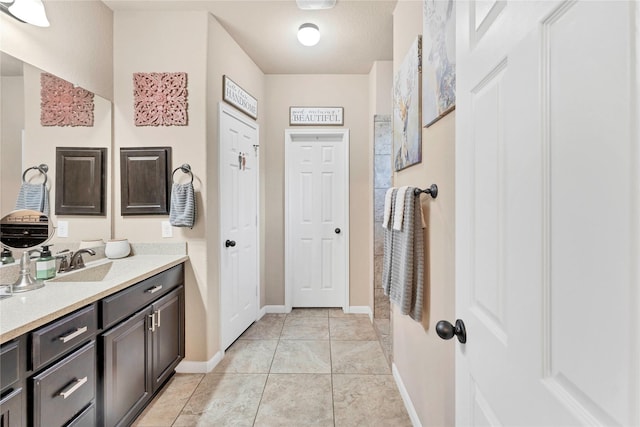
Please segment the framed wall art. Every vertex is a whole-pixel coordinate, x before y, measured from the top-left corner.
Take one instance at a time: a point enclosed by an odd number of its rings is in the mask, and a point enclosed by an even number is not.
[[[420,116],[421,104],[421,36],[418,36],[407,53],[398,71],[394,77],[393,90],[393,132],[394,162],[395,170],[398,171],[418,163],[422,162],[422,129]]]
[[[422,122],[424,127],[428,127],[447,114],[455,108],[456,85],[455,28],[455,0],[423,0],[423,52],[424,56],[422,74],[422,85],[423,89],[422,96]]]

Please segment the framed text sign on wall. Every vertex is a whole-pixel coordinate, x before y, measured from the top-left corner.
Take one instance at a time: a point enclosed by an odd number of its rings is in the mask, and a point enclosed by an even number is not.
[[[228,76],[224,75],[223,78],[223,100],[254,119],[257,119],[258,103],[257,99],[252,96],[229,78]]]
[[[344,126],[344,107],[292,107],[290,109],[290,125],[309,125]]]

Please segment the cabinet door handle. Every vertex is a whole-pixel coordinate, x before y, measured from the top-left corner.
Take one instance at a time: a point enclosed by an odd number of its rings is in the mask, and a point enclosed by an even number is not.
[[[82,378],[77,380],[76,381],[76,382],[68,388],[64,390],[59,393],[59,396],[62,396],[64,400],[65,399],[69,397],[84,384],[88,381],[88,377],[86,376]]]
[[[152,294],[162,289],[163,287],[163,285],[156,285],[158,286],[154,286],[154,287],[147,290],[145,291],[148,293]]]
[[[160,328],[161,324],[160,321],[161,315],[160,317],[161,313],[161,310],[157,310],[159,311],[156,311],[157,317],[157,328]]]
[[[156,327],[155,320],[155,312],[147,316],[151,319],[151,325],[149,328],[149,329],[151,332],[155,332]]]
[[[75,331],[63,336],[60,336],[59,339],[61,342],[66,343],[71,340],[79,336],[84,333],[88,330],[87,326],[82,326],[84,327],[77,328]]]

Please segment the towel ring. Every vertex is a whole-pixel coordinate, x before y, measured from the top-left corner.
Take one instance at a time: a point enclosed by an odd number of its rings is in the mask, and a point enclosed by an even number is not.
[[[22,182],[26,184],[26,174],[31,170],[36,170],[40,172],[40,173],[44,175],[44,180],[43,185],[47,183],[48,178],[47,174],[48,170],[48,165],[44,164],[39,164],[41,165],[29,167],[25,170],[22,175]]]
[[[191,166],[188,164],[184,164],[179,167],[173,170],[172,175],[172,182],[175,182],[173,178],[176,172],[179,170],[186,174],[189,174],[191,178],[191,183],[193,183],[194,178],[193,174],[191,170]]]

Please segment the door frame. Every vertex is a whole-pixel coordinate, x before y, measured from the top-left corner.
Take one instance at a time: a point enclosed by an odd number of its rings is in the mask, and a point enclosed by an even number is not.
[[[218,207],[217,211],[218,217],[218,280],[219,287],[218,292],[218,301],[222,302],[222,273],[223,257],[224,253],[221,249],[223,232],[221,219],[221,211],[222,207],[221,198],[222,181],[221,177],[222,171],[221,163],[223,158],[221,151],[222,146],[220,142],[222,138],[221,121],[222,114],[227,114],[250,127],[254,128],[256,132],[256,154],[257,158],[256,165],[256,222],[256,275],[257,283],[255,320],[258,320],[260,313],[261,290],[260,261],[261,257],[260,248],[260,222],[259,218],[260,212],[260,157],[259,153],[260,141],[260,130],[259,125],[256,121],[249,118],[239,111],[222,102],[219,102],[218,114],[217,163],[217,199]],[[222,327],[223,325],[222,312],[219,306],[218,321],[220,326],[218,344],[224,354]]]
[[[292,270],[292,266],[289,260],[292,259],[291,248],[289,240],[292,227],[291,222],[289,204],[289,173],[292,166],[291,161],[291,155],[290,151],[295,139],[302,136],[309,137],[315,136],[324,137],[340,137],[345,155],[345,171],[343,184],[345,189],[345,194],[344,201],[346,222],[342,228],[344,233],[343,237],[345,241],[347,258],[346,258],[344,283],[345,283],[343,306],[342,306],[344,313],[349,313],[350,301],[350,285],[349,281],[350,271],[350,243],[349,239],[350,233],[350,211],[349,207],[350,189],[349,185],[350,179],[350,160],[349,156],[350,148],[350,133],[349,129],[325,129],[310,128],[306,129],[285,129],[285,165],[284,210],[285,228],[284,241],[285,257],[284,261],[285,271],[285,312],[289,313],[292,309],[293,295],[292,278],[293,274]]]

